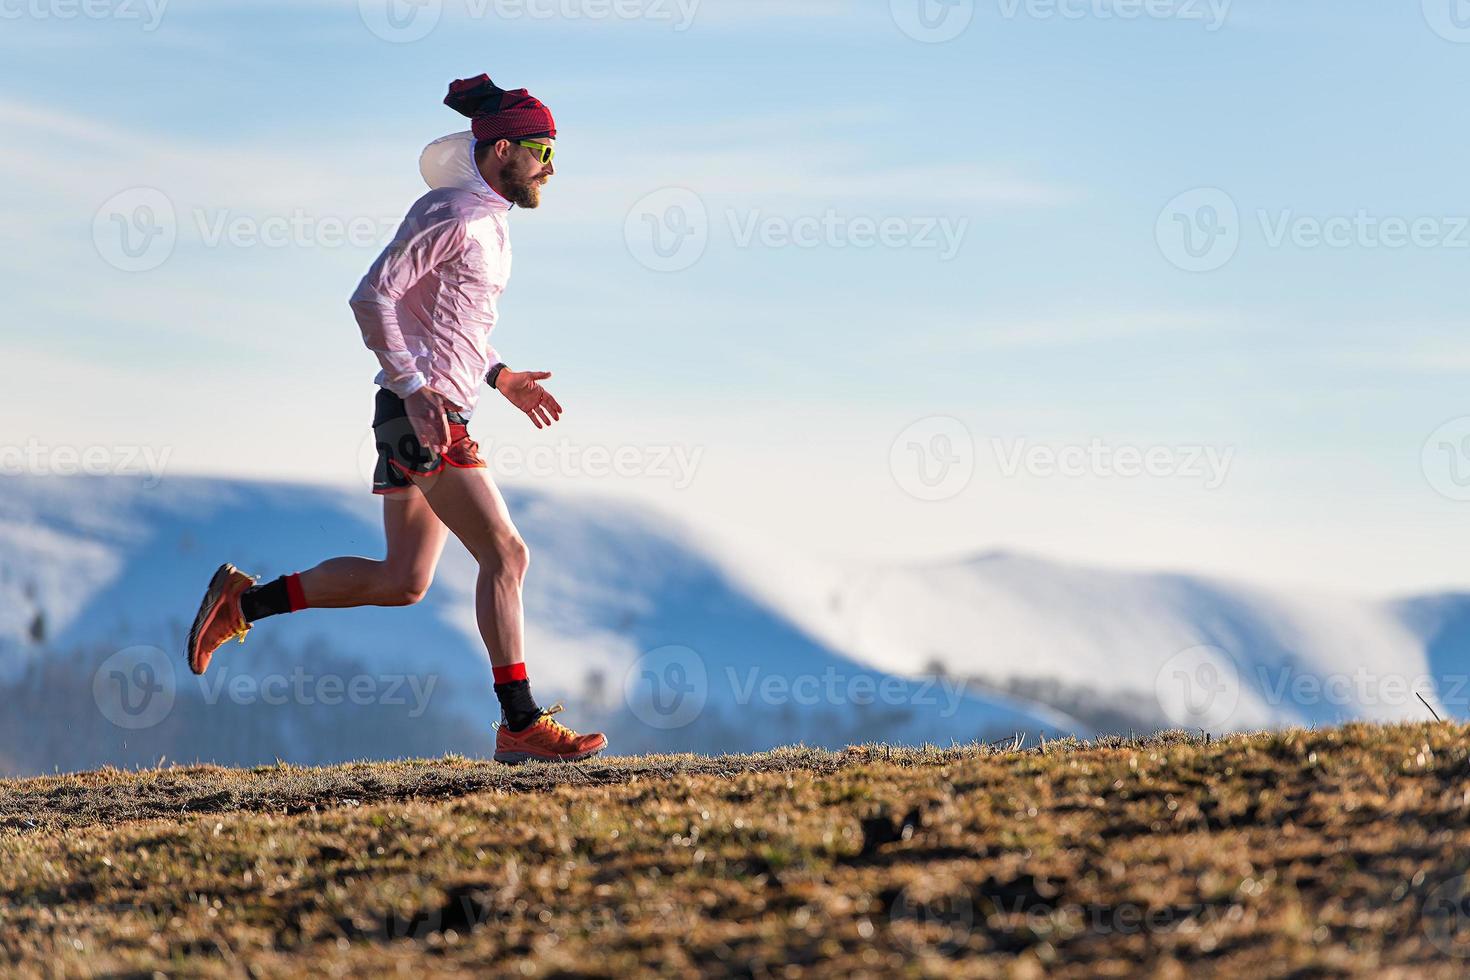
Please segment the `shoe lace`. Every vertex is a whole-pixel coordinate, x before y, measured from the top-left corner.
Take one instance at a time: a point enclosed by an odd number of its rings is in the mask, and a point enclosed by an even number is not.
[[[580,737],[578,733],[550,717],[565,710],[563,704],[558,703],[543,712],[541,720],[553,731],[565,737],[574,739]]]
[[[231,640],[237,640],[241,643],[245,643],[245,639],[251,628],[251,624],[245,619],[243,613],[240,616],[238,626],[221,642],[228,642]],[[246,576],[251,579],[252,585],[259,582],[259,576]]]

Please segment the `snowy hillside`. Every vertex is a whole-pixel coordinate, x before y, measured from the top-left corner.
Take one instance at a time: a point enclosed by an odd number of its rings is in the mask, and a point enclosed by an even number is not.
[[[765,591],[766,597],[814,635],[876,668],[906,673],[942,668],[953,674],[983,678],[1010,690],[1061,692],[1064,705],[1092,702],[1116,708],[1140,724],[1170,724],[1221,731],[1363,719],[1428,719],[1421,695],[1441,713],[1470,718],[1470,597],[1456,594],[1398,603],[1360,601],[1321,595],[1272,593],[1251,586],[1177,574],[1143,574],[1082,567],[996,552],[961,561],[869,569],[805,567],[800,583],[789,581]]]
[[[1180,726],[1221,731],[1362,719],[1424,719],[1422,696],[1443,715],[1470,716],[1470,596],[1441,595],[1383,603],[1275,592],[1193,576],[1103,571],[1005,553],[931,564],[863,569],[830,565],[746,540],[701,537],[651,511],[601,500],[512,490],[510,505],[534,555],[526,596],[530,668],[542,702],[566,699],[573,724],[607,730],[617,751],[754,751],[796,741],[825,746],[884,739],[905,744]],[[182,641],[204,585],[216,564],[227,559],[265,580],[338,554],[381,555],[380,503],[364,492],[275,483],[175,478],[151,488],[128,478],[5,479],[0,500],[0,694],[12,708],[0,716],[0,751],[12,769],[197,757],[242,762],[489,752],[494,705],[489,667],[474,625],[472,561],[452,540],[426,601],[409,609],[313,610],[260,623],[244,645],[226,647],[203,682],[183,668]],[[166,691],[167,711],[142,696],[150,687]]]
[[[153,488],[129,478],[6,479],[0,499],[0,680],[14,709],[0,718],[0,734],[16,769],[197,757],[239,763],[284,759],[315,762],[359,756],[489,751],[494,704],[489,667],[475,628],[471,593],[476,569],[462,547],[451,541],[426,601],[409,609],[312,610],[259,623],[244,645],[226,646],[205,678],[196,680],[182,664],[182,640],[213,568],[226,559],[265,580],[341,553],[381,557],[380,502],[368,494],[278,483],[172,478]],[[1087,731],[1086,726],[1053,710],[1008,696],[963,691],[948,679],[916,678],[863,664],[818,639],[728,576],[688,533],[653,514],[605,501],[511,492],[510,505],[534,555],[526,598],[530,668],[542,702],[566,698],[571,723],[608,730],[615,751],[753,751],[795,741],[838,747],[851,741],[938,742]]]

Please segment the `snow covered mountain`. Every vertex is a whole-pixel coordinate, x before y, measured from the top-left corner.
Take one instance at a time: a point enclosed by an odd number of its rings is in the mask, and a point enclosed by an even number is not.
[[[1429,719],[1428,702],[1442,715],[1470,716],[1470,596],[1454,594],[1395,602],[1374,602],[1311,594],[1272,592],[1242,584],[1178,574],[1149,574],[1086,568],[1007,553],[991,553],[965,560],[862,570],[812,567],[764,595],[815,636],[875,668],[904,673],[941,669],[1045,700],[1107,730],[1109,717],[1145,727],[1165,724],[1218,731],[1332,723],[1355,719]]]
[[[266,580],[337,554],[382,555],[380,503],[368,493],[277,483],[172,477],[153,487],[130,477],[5,479],[0,497],[0,684],[7,708],[0,720],[0,760],[14,770],[198,758],[238,764],[443,753],[485,754],[491,751],[492,681],[473,615],[474,562],[451,540],[426,601],[408,609],[313,610],[260,622],[243,645],[223,648],[206,678],[194,678],[183,664],[182,645],[199,596],[213,569],[225,559]],[[637,507],[512,490],[510,503],[534,556],[525,600],[533,684],[543,702],[567,698],[573,724],[607,730],[616,751],[754,751],[796,741],[836,747],[858,739],[916,743],[1089,731],[1086,725],[1049,708],[1004,694],[965,690],[947,678],[916,678],[867,665],[820,641],[726,573],[691,533]]]
[[[1103,571],[1006,553],[896,568],[838,566],[695,532],[644,508],[514,489],[507,494],[533,555],[526,600],[532,681],[543,702],[566,698],[574,724],[608,731],[616,751],[754,751],[792,742],[838,747],[852,741],[939,742],[1181,726],[1219,731],[1368,719],[1427,718],[1426,702],[1442,715],[1470,718],[1470,596],[1452,594],[1379,602],[1276,592],[1194,576]],[[155,487],[127,477],[0,480],[0,765],[13,771],[202,758],[237,764],[491,751],[494,704],[489,667],[473,621],[473,561],[451,540],[427,600],[409,609],[313,610],[260,623],[243,646],[227,646],[202,681],[187,673],[180,650],[201,590],[216,565],[225,559],[267,579],[336,554],[381,555],[380,504],[365,492],[276,483],[170,477]]]

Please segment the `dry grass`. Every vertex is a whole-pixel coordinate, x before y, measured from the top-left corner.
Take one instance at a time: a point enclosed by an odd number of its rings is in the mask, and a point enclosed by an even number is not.
[[[1465,976],[1470,957],[1464,873],[1470,865],[1470,729],[1448,724],[1302,731],[1205,742],[1185,736],[1037,748],[790,750],[760,756],[615,759],[573,767],[509,767],[462,760],[240,771],[208,767],[93,773],[0,783],[0,974],[41,975],[361,975],[786,974],[791,973],[1013,976]]]

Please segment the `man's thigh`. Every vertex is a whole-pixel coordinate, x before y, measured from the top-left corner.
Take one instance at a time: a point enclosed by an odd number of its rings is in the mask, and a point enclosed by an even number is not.
[[[434,512],[422,493],[414,489],[384,496],[384,525],[387,548],[386,563],[394,570],[409,578],[431,579],[447,540],[449,530]]]
[[[504,554],[513,545],[521,540],[503,497],[486,468],[463,468],[451,466],[429,476],[414,476],[413,480],[436,517],[458,538],[478,561]]]

